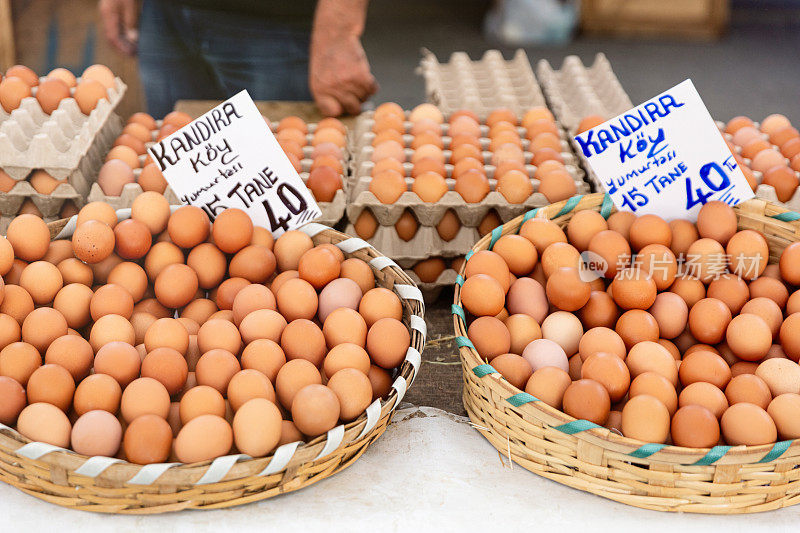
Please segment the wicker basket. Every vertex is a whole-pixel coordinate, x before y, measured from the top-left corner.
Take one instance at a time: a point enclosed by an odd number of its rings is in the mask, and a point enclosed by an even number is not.
[[[463,267],[455,288],[453,314],[464,379],[463,403],[474,425],[498,451],[532,472],[566,485],[634,506],[655,510],[726,514],[767,511],[800,503],[800,446],[798,441],[785,441],[763,446],[719,446],[709,449],[698,449],[643,442],[624,437],[588,421],[574,419],[513,386],[479,356],[467,337],[464,311],[460,304]],[[764,233],[770,248],[770,262],[775,262],[785,247],[800,238],[800,215],[782,207],[759,200],[750,200],[736,207],[740,229],[753,229]],[[606,218],[614,211],[610,199],[600,194],[575,197],[528,213],[496,229],[478,242],[472,251],[490,249],[500,236],[517,232],[524,221],[534,217],[550,218],[563,227],[576,211],[588,209],[599,211]]]
[[[328,477],[352,464],[385,430],[394,412],[417,373],[425,340],[424,306],[421,293],[400,267],[363,241],[312,222],[300,228],[317,243],[333,243],[348,257],[356,257],[370,263],[379,286],[393,290],[401,298],[404,308],[404,322],[411,328],[411,345],[387,397],[375,401],[358,420],[337,427],[307,443],[297,442],[281,446],[269,457],[254,458],[244,455],[224,456],[209,462],[190,464],[156,464],[141,466],[106,457],[87,457],[43,443],[31,442],[14,430],[0,424],[0,479],[35,497],[66,507],[104,513],[149,514],[188,509],[211,509],[228,507],[261,500],[299,489]],[[72,225],[66,227],[66,220],[50,223],[52,237],[71,235]],[[118,211],[120,219],[129,217],[130,210]]]

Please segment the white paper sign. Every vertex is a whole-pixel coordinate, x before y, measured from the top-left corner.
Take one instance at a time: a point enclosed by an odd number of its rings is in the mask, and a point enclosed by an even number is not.
[[[618,209],[632,211],[638,215],[655,214],[667,220],[686,217],[694,222],[702,205],[709,201],[718,200],[733,205],[753,197],[753,192],[691,81],[687,80],[643,104],[575,137],[579,147]]]
[[[212,221],[225,208],[238,208],[247,212],[255,225],[267,228],[277,237],[284,232],[298,227],[320,216],[321,212],[309,191],[285,154],[247,92],[242,91],[189,124],[150,147],[148,151],[175,193],[182,202],[203,208]]]

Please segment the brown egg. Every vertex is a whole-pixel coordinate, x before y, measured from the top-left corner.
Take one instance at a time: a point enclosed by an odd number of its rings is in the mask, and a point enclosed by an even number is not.
[[[312,319],[316,314],[318,307],[318,296],[312,285],[308,282],[301,279],[289,279],[281,285],[280,289],[275,292],[278,309],[285,318],[290,321],[300,318]]]
[[[781,254],[779,264],[781,277],[790,284],[795,285],[800,285],[800,268],[797,268],[797,261],[800,260],[800,243],[791,243],[785,248]]]
[[[563,408],[565,413],[578,419],[584,419],[599,425],[603,425],[607,421],[610,408],[610,401],[608,393],[604,387],[596,381],[588,379],[581,379],[570,384],[564,393],[563,400]]]
[[[786,393],[800,393],[800,367],[794,362],[788,359],[778,357],[768,359],[760,363],[755,373],[759,377],[766,382],[769,387],[773,397]]]
[[[615,355],[623,362],[626,357],[626,350],[625,345],[621,337],[612,329],[605,327],[594,327],[586,331],[580,339],[578,350],[582,360],[585,361],[590,357],[599,353],[606,353]]]
[[[119,341],[113,341],[105,344],[97,350],[94,362],[94,371],[98,373],[104,373],[116,379],[123,389],[140,375],[141,359],[138,352],[131,344]]]
[[[267,339],[278,342],[287,323],[285,318],[277,312],[270,309],[259,309],[249,313],[242,321],[239,329],[243,340],[246,345],[257,339]]]
[[[185,306],[194,298],[199,286],[198,277],[192,268],[183,264],[170,264],[163,269],[158,275],[154,284],[154,290],[157,300],[166,307],[171,308],[179,308]]]
[[[612,230],[604,230],[596,234],[589,242],[588,250],[597,254],[606,262],[605,278],[613,278],[620,269],[625,268],[630,261],[631,255],[631,249],[626,239],[618,233]]]
[[[225,417],[226,407],[225,400],[218,390],[212,387],[204,385],[198,385],[186,391],[180,401],[179,412],[181,423],[184,425],[193,419],[203,415],[213,415],[221,417]]]
[[[111,413],[101,410],[94,410],[80,416],[73,426],[71,434],[71,447],[75,452],[92,457],[97,456],[113,457],[119,449],[122,438],[122,427],[118,419]]]
[[[709,351],[698,350],[686,355],[685,355],[680,366],[679,373],[681,383],[684,387],[699,381],[704,381],[712,384],[721,389],[725,388],[731,378],[731,373],[730,368],[722,357]]]
[[[507,265],[502,256],[494,252],[486,250],[481,250],[472,255],[466,265],[465,273],[465,278],[468,279],[477,274],[485,274],[494,278],[503,288],[506,293],[510,284],[509,270]]]
[[[166,420],[170,407],[169,394],[164,386],[158,380],[148,377],[141,377],[133,381],[125,387],[122,395],[120,408],[122,416],[129,423],[137,418],[146,414],[154,414]]]
[[[0,376],[0,394],[5,399],[1,407],[0,405],[0,423],[8,425],[14,425],[20,413],[27,404],[25,391],[18,381],[6,376]]]
[[[102,317],[92,326],[90,334],[89,341],[96,354],[100,348],[109,343],[118,341],[132,344],[135,340],[135,332],[133,327],[129,321],[123,317],[116,315],[107,315]]]
[[[717,387],[704,381],[700,381],[692,384],[684,388],[679,397],[679,404],[681,408],[688,405],[700,405],[706,408],[710,411],[719,419],[728,407],[728,402],[724,393]]]
[[[70,408],[75,390],[75,382],[67,370],[56,364],[46,364],[37,368],[30,376],[26,385],[28,400],[30,404],[41,402],[52,404],[65,412]]]
[[[597,291],[593,290],[590,294],[589,301],[577,312],[585,328],[589,329],[602,326],[603,327],[613,328],[617,322],[618,314],[618,309],[615,303],[609,294],[604,291]]]
[[[63,286],[63,278],[57,267],[51,263],[44,261],[34,261],[24,267],[21,273],[19,281],[19,285],[29,293],[36,304],[41,305],[46,305],[53,301],[54,297]]]
[[[655,397],[645,394],[632,397],[625,405],[622,411],[622,432],[626,437],[653,443],[662,443],[666,441],[669,435],[670,425],[670,414],[665,405]]]
[[[21,329],[20,325],[15,318],[10,315],[0,313],[0,350],[1,350],[11,343],[21,341]]]
[[[583,251],[588,249],[589,243],[594,236],[598,233],[609,229],[609,226],[605,219],[597,212],[589,210],[583,210],[575,213],[567,225],[567,232],[570,241],[578,250]]]
[[[560,309],[566,311],[576,311],[582,307],[588,302],[591,291],[590,285],[581,279],[577,269],[570,267],[561,267],[548,278],[546,286],[546,292],[548,300],[555,306]]]
[[[144,166],[138,178],[137,182],[142,187],[143,191],[156,193],[162,195],[166,189],[167,183],[156,163],[151,163]]]
[[[366,349],[374,363],[385,369],[391,369],[400,365],[405,358],[406,353],[410,345],[410,334],[404,323],[392,318],[382,318],[374,323],[369,329],[366,340]]]
[[[644,372],[653,371],[667,378],[674,386],[678,384],[678,371],[674,359],[667,349],[656,342],[650,341],[642,341],[631,347],[626,362],[633,378]]]
[[[225,320],[217,319],[210,319],[201,326],[198,335],[198,345],[201,352],[205,353],[211,350],[220,349],[234,354],[238,354],[241,348],[242,341],[240,333],[234,324]]]
[[[0,106],[8,113],[18,109],[23,99],[32,96],[31,87],[25,81],[15,76],[7,77],[0,82]]]
[[[724,202],[716,201],[710,201],[703,206],[698,214],[697,223],[697,227],[700,237],[713,239],[725,246],[730,238],[736,233],[737,227],[737,218],[733,208]]]
[[[159,347],[149,352],[141,364],[141,373],[142,377],[149,377],[157,380],[165,387],[170,395],[174,395],[183,389],[186,382],[188,371],[188,365],[182,354],[176,350],[166,347]]]
[[[657,398],[667,409],[670,415],[674,414],[678,407],[678,397],[675,388],[670,381],[662,375],[655,372],[648,371],[640,374],[632,381],[628,393],[630,399],[642,395],[648,395]]]
[[[502,310],[504,302],[504,287],[494,278],[485,274],[475,274],[466,280],[463,285],[461,291],[461,297],[462,303],[466,310],[476,316],[495,316]],[[509,301],[513,298],[510,294]]]
[[[670,292],[674,293],[681,297],[689,309],[697,302],[706,297],[706,289],[702,282],[695,278],[687,276],[681,276],[676,278],[670,288]]]
[[[354,420],[360,416],[372,401],[372,387],[369,379],[366,374],[356,369],[350,368],[346,368],[338,371],[331,377],[327,384],[328,388],[333,391],[338,399],[340,407],[340,419],[346,422]]]
[[[240,371],[232,377],[229,383],[227,391],[227,397],[234,412],[239,411],[237,410],[249,401],[255,398],[262,398],[274,402],[276,401],[275,391],[271,382],[265,375],[258,371],[253,369],[246,369]]]
[[[794,194],[800,182],[794,170],[784,164],[780,164],[767,169],[764,173],[761,183],[774,187],[776,195],[779,201],[784,202],[790,201]],[[799,142],[800,145],[800,139],[792,139]]]
[[[762,297],[769,298],[776,302],[779,307],[785,307],[789,295],[786,286],[780,280],[767,276],[763,276],[750,283],[749,287],[751,299]]]
[[[785,440],[796,439],[800,434],[800,425],[796,416],[797,410],[800,406],[800,395],[791,393],[786,393],[778,396],[771,401],[767,409],[768,413],[774,421],[778,431],[780,438]]]
[[[723,301],[729,308],[732,314],[738,314],[743,306],[749,298],[749,290],[747,284],[738,276],[727,273],[723,273],[709,284],[707,291],[707,297],[717,299]]]
[[[22,435],[35,442],[40,442],[64,448],[69,447],[71,428],[69,420],[62,410],[48,403],[32,403],[22,410],[17,421],[17,429]]]
[[[125,259],[138,259],[144,256],[149,250],[152,242],[152,238],[150,230],[144,223],[133,219],[128,219],[120,222],[114,227],[114,231],[117,255]]]
[[[506,263],[510,272],[517,276],[525,275],[531,272],[537,263],[538,254],[534,245],[528,240],[518,235],[506,235],[497,240],[492,251],[500,256]]]
[[[720,436],[719,423],[716,416],[706,407],[699,405],[687,405],[680,408],[672,418],[671,434],[674,445],[695,448],[710,448],[718,443]]]
[[[340,271],[340,263],[336,257],[328,250],[324,248],[318,247],[307,251],[300,258],[298,266],[299,277],[309,283],[316,289],[320,289],[339,275]]]
[[[245,453],[253,457],[260,457],[266,455],[280,444],[282,431],[281,413],[274,403],[262,398],[256,398],[247,402],[238,409],[233,419],[232,426],[236,447],[241,453]]]
[[[645,271],[636,268],[619,270],[610,286],[614,300],[622,309],[647,309],[651,307],[656,299],[657,291],[656,284],[651,275]]]
[[[210,223],[206,214],[201,208],[193,206],[182,206],[172,213],[167,224],[167,231],[172,242],[179,247],[184,248],[191,248],[203,242],[208,238],[210,231]]]
[[[113,157],[108,159],[101,168],[98,175],[97,182],[104,195],[117,197],[121,195],[125,185],[135,183],[136,179],[133,170],[134,168],[138,168],[138,157],[133,150],[123,146],[112,149],[117,151],[117,156],[121,151],[125,159]]]
[[[45,353],[50,344],[57,338],[67,334],[67,322],[63,315],[55,309],[44,307],[40,307],[27,314],[22,324],[21,331],[21,337],[23,341],[32,345],[41,353]]]
[[[751,230],[743,230],[733,235],[730,239],[727,245],[726,251],[729,257],[730,266],[733,273],[748,280],[753,280],[762,274],[769,260],[769,251],[767,243],[763,236],[758,232]]]
[[[401,301],[393,292],[385,288],[380,287],[376,287],[365,292],[358,306],[358,311],[363,317],[368,327],[370,327],[378,320],[382,318],[393,318],[397,320],[402,320],[403,313]]]
[[[727,305],[723,302],[714,298],[704,298],[696,303],[689,311],[689,328],[692,334],[698,341],[709,344],[716,344],[723,340],[728,325],[731,321],[731,312]]]
[[[315,247],[310,237],[304,233],[296,230],[286,232],[278,239],[275,242],[273,250],[275,254],[278,267],[280,271],[293,270],[297,270],[300,257],[307,251]]]
[[[620,357],[614,354],[598,352],[584,360],[581,369],[581,378],[594,380],[604,386],[608,392],[612,403],[618,402],[627,394],[630,383],[630,374],[628,368]]]
[[[229,278],[222,282],[218,288],[209,292],[209,296],[213,299],[220,310],[232,310],[233,301],[240,291],[251,284],[248,279],[238,278]]]
[[[145,414],[130,422],[124,434],[123,441],[123,447],[126,459],[130,462],[138,464],[162,463],[168,459],[172,445],[172,430],[169,424],[164,418],[151,414]]]
[[[539,369],[531,375],[524,387],[525,392],[541,400],[556,409],[561,409],[563,396],[566,390],[571,384],[570,376],[564,370],[551,366],[547,366]]]
[[[223,394],[225,394],[231,379],[235,374],[241,370],[239,362],[231,352],[220,348],[214,348],[204,352],[201,347],[202,355],[196,364],[195,371],[196,377],[198,384],[211,386]]]
[[[120,405],[122,390],[118,382],[112,377],[106,374],[96,373],[83,379],[78,385],[75,390],[73,401],[73,407],[76,413],[80,416],[90,411],[99,410],[103,410],[116,415]]]
[[[413,269],[414,273],[418,276],[421,282],[426,283],[434,283],[446,268],[446,265],[443,259],[438,257],[434,257],[426,260],[420,261],[414,265]]]
[[[660,244],[667,247],[671,246],[672,237],[672,233],[668,223],[658,216],[649,214],[638,217],[632,224],[630,228],[630,238],[633,249],[638,251],[650,244]]]
[[[159,274],[168,266],[174,264],[183,264],[184,259],[182,251],[174,244],[167,242],[157,242],[151,248],[144,261],[144,267],[148,277],[151,282],[155,282]]]
[[[468,329],[468,335],[480,357],[491,361],[495,356],[511,352],[511,335],[506,325],[495,317],[484,316],[478,318],[471,323]],[[526,315],[518,315],[517,316],[523,317]],[[539,329],[538,323],[535,328]],[[531,321],[536,322],[528,317]],[[541,329],[539,334],[541,337]]]
[[[49,230],[42,219],[33,215],[23,214],[13,218],[7,229],[7,239],[13,248],[14,254],[17,258],[30,262],[39,260],[44,257],[48,250],[50,242],[50,237]]]
[[[106,224],[102,222],[94,220],[88,220],[77,227],[73,235],[72,240],[74,251],[77,258],[87,263],[94,264],[98,263],[109,257],[113,251],[115,246],[115,240],[114,231]]]
[[[298,319],[289,323],[283,330],[280,340],[281,346],[288,360],[299,359],[306,359],[317,367],[321,365],[326,354],[326,338],[323,332],[316,323],[306,319]],[[356,336],[360,338],[366,334],[366,327],[362,325],[361,330]],[[363,341],[358,344],[363,346]],[[348,310],[356,314],[354,310]]]
[[[46,364],[55,364],[60,366],[69,371],[75,382],[78,382],[88,375],[94,359],[94,353],[89,343],[83,337],[76,335],[65,335],[54,340],[47,349],[44,360]]]
[[[549,277],[555,273],[560,267],[581,268],[581,259],[580,252],[570,244],[558,242],[556,242],[546,248],[542,254],[540,262],[545,277]]]
[[[768,386],[762,379],[753,374],[742,374],[732,378],[725,389],[725,395],[730,405],[745,402],[759,406],[763,409],[767,409],[772,399],[772,395]]]
[[[129,291],[120,285],[108,284],[99,287],[95,292],[90,301],[90,312],[93,320],[97,321],[100,317],[111,314],[119,315],[129,319],[133,313],[134,301]]]
[[[669,226],[672,234],[672,241],[670,247],[675,256],[680,258],[687,253],[692,243],[699,239],[699,234],[694,224],[687,220],[681,219],[677,219],[669,222]]]
[[[752,314],[742,314],[733,318],[727,326],[726,339],[728,345],[736,356],[747,361],[757,361],[763,359],[772,345],[772,332],[769,325],[759,316]]]
[[[282,349],[275,341],[268,339],[256,339],[247,344],[242,353],[241,360],[241,366],[245,369],[254,369],[259,371],[266,375],[272,383],[276,382],[277,374],[280,369],[286,362],[286,356]]]
[[[733,446],[742,445],[754,446],[772,443],[777,439],[777,429],[772,419],[764,409],[749,403],[737,403],[726,410],[721,419],[721,426],[723,435],[728,443]]]
[[[333,428],[338,421],[340,414],[340,404],[337,396],[330,388],[317,384],[309,384],[298,391],[292,403],[292,420],[300,431],[307,435],[314,436],[322,434]]]
[[[505,325],[509,334],[509,348],[506,352],[514,353],[520,355],[528,344],[534,340],[542,338],[541,328],[534,318],[528,315],[522,314],[515,314],[508,317],[505,321]],[[481,343],[489,341],[490,339],[483,337],[477,342]]]
[[[234,254],[249,244],[252,238],[253,230],[253,225],[249,216],[245,211],[233,208],[229,208],[218,215],[212,226],[212,232],[214,241],[217,246],[223,253]]]

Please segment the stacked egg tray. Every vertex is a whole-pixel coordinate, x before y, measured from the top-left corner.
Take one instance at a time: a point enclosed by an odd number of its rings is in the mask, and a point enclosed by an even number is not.
[[[428,301],[435,300],[443,287],[453,285],[457,271],[451,268],[444,271],[435,282],[423,282],[411,269],[416,263],[436,255],[446,260],[462,256],[467,253],[479,238],[478,226],[489,213],[496,212],[502,224],[527,211],[550,204],[546,197],[538,192],[539,180],[532,177],[534,192],[524,203],[510,204],[501,193],[496,190],[495,167],[491,164],[493,152],[489,151],[488,126],[481,125],[481,142],[485,170],[491,190],[480,203],[468,203],[454,190],[455,180],[450,177],[454,166],[450,162],[448,123],[442,124],[446,177],[449,191],[436,203],[425,203],[411,189],[414,180],[411,176],[414,150],[408,147],[414,137],[408,134],[403,135],[406,159],[403,164],[408,188],[393,204],[382,203],[369,189],[374,164],[372,160],[374,134],[372,112],[361,114],[355,128],[355,136],[351,141],[353,158],[349,181],[346,212],[348,221],[346,232],[356,235],[354,224],[364,210],[369,210],[378,222],[377,231],[367,241],[399,264],[420,288]],[[561,154],[567,171],[574,179],[578,195],[589,192],[589,185],[584,179],[585,175],[566,139],[562,138]],[[394,226],[406,210],[410,210],[419,223],[418,231],[408,242],[400,238]],[[440,237],[436,227],[449,210],[454,211],[462,227],[453,239],[446,241]],[[520,127],[527,174],[533,176],[537,167],[530,163],[532,156],[524,127]],[[410,131],[411,121],[405,124],[406,131]]]
[[[102,100],[88,116],[81,112],[74,98],[65,98],[51,115],[45,114],[34,96],[23,99],[19,107],[9,114],[0,107],[0,166],[10,177],[18,182],[9,192],[0,193],[0,231],[4,232],[11,219],[18,213],[24,201],[29,198],[47,221],[57,219],[65,202],[72,201],[78,208],[82,206],[103,161],[104,156],[121,130],[123,121],[113,112],[128,88],[119,78],[115,78],[115,88],[108,91],[109,100]],[[43,169],[56,179],[66,179],[66,183],[60,185],[50,194],[42,194],[34,190],[26,179],[35,169]]]
[[[511,60],[505,60],[499,50],[487,50],[481,59],[473,61],[465,52],[454,52],[447,63],[440,63],[434,54],[424,48],[417,72],[425,79],[425,90],[428,101],[435,104],[446,114],[450,114],[460,109],[467,109],[476,113],[481,119],[485,119],[491,110],[502,107],[508,108],[520,115],[527,109],[545,105],[543,95],[534,75],[526,53],[521,49],[517,50]]]
[[[97,183],[92,184],[88,198],[88,202],[99,201],[106,202],[117,210],[131,207],[133,200],[144,192],[138,181],[139,177],[148,160],[148,155],[139,155],[139,168],[133,170],[136,182],[124,185],[122,192],[119,196],[112,196],[106,195]],[[332,226],[341,220],[344,214],[346,202],[346,196],[344,190],[338,190],[332,202],[317,202],[323,215],[315,221],[325,225]],[[304,183],[307,182],[313,161],[311,155],[313,148],[310,143],[317,125],[308,123],[309,131],[307,138],[308,144],[303,147],[304,158],[300,161],[301,165],[300,176]],[[178,205],[182,203],[168,184],[163,194],[171,205]],[[148,148],[154,144],[163,121],[156,120],[156,129],[152,131],[152,140],[144,144]],[[347,171],[347,163],[348,156],[345,150],[342,163],[343,172]],[[343,188],[347,185],[347,176],[342,176]],[[273,133],[276,125],[272,125]]]
[[[608,60],[603,53],[596,55],[593,65],[589,67],[585,66],[577,56],[566,56],[560,70],[554,70],[548,61],[542,59],[537,66],[537,76],[549,106],[557,121],[567,132],[575,152],[580,159],[591,181],[598,190],[602,190],[600,182],[591,169],[573,138],[580,121],[586,116],[597,115],[610,119],[632,108],[633,104],[614,73]]]
[[[800,211],[800,187],[797,188],[791,198],[787,202],[782,202],[778,199],[775,188],[770,185],[762,183],[763,176],[762,172],[750,169],[758,185],[754,192],[756,197],[776,204],[784,206],[794,211]],[[732,144],[732,135],[724,132],[726,124],[720,121],[716,121],[718,127],[724,138]],[[767,134],[762,133],[762,137],[766,142],[771,144],[776,151],[778,147],[771,143]],[[743,157],[745,164],[750,168],[751,160]],[[741,155],[741,147],[735,145],[736,153]],[[755,121],[754,126],[759,129],[760,124]],[[795,175],[800,179],[800,172],[795,171]]]

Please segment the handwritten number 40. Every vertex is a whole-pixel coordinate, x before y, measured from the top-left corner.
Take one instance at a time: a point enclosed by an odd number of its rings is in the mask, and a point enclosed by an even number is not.
[[[277,197],[283,204],[290,213],[284,217],[276,216],[268,198],[261,201],[264,207],[271,227],[271,231],[274,232],[279,228],[284,231],[288,231],[288,222],[291,218],[305,211],[307,207],[307,203],[301,194],[291,185],[287,183],[281,183],[276,190]]]
[[[691,177],[687,176],[685,181],[686,189],[686,209],[688,210],[698,204],[704,205],[713,194],[730,187],[730,178],[719,164],[712,162],[702,166],[699,173],[702,181],[711,191],[707,192],[702,187],[693,188]],[[720,179],[720,183],[714,183],[714,179],[712,179],[712,172],[717,174]]]

